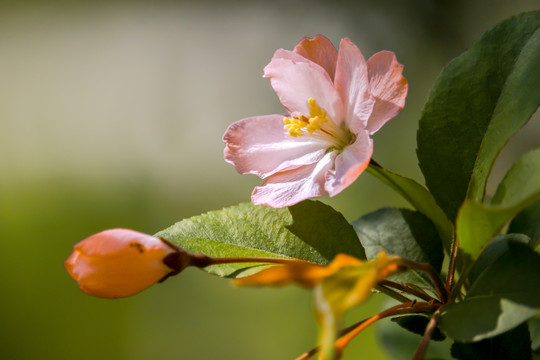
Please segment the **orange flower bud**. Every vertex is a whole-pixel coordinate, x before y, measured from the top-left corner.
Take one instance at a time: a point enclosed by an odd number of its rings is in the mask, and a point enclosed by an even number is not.
[[[131,296],[162,280],[170,275],[174,275],[187,266],[188,261],[182,262],[181,250],[173,245],[159,238],[128,229],[109,229],[93,235],[76,244],[73,253],[64,261],[64,266],[72,278],[77,281],[82,291],[91,295],[106,298],[115,298]],[[165,264],[165,258],[176,258],[174,269]]]

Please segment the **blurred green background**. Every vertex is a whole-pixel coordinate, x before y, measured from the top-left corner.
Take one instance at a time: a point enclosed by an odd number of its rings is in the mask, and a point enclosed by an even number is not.
[[[290,49],[303,37],[323,33],[336,44],[343,37],[350,37],[367,57],[380,50],[394,50],[409,82],[409,95],[404,112],[375,135],[375,158],[382,166],[422,181],[415,157],[415,133],[420,112],[430,87],[443,65],[463,51],[488,28],[513,14],[538,8],[537,0],[498,1],[434,0],[394,1],[295,1],[91,2],[0,2],[0,292],[0,359],[291,359],[312,347],[317,339],[310,292],[296,288],[274,289],[235,289],[227,281],[191,269],[132,298],[110,301],[84,295],[61,267],[73,244],[95,232],[112,227],[126,227],[152,234],[183,218],[249,200],[251,189],[262,181],[253,176],[240,176],[222,158],[221,136],[228,125],[246,116],[283,112],[267,80],[261,78],[262,70],[278,47]],[[382,206],[407,206],[403,201],[368,175],[363,175],[355,184],[334,199],[322,198],[352,219]],[[539,122],[537,118],[515,136],[495,167],[491,188],[520,154],[538,144]],[[371,329],[355,339],[344,359],[385,359]],[[350,313],[348,324],[367,316],[380,306],[376,296],[367,305]]]

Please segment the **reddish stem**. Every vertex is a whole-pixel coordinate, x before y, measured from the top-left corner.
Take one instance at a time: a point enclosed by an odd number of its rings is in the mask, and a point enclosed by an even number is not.
[[[388,280],[384,280],[378,283],[380,284],[389,287],[391,287],[406,293],[413,295],[419,298],[428,302],[431,301],[438,301],[427,294],[421,292],[408,286],[397,283]]]
[[[362,320],[342,330],[338,334],[338,338],[335,344],[339,355],[352,339],[368,326],[378,320],[391,316],[418,313],[430,313],[434,309],[438,309],[439,305],[430,302],[426,303],[419,303],[414,301],[404,304],[399,304],[371,317]],[[317,353],[321,348],[317,346],[296,358],[295,360],[306,360]]]
[[[297,259],[266,257],[211,257],[204,254],[192,254],[181,248],[177,245],[162,238],[159,238],[165,243],[177,251],[165,256],[164,263],[175,271],[169,275],[174,275],[186,268],[186,267],[191,266],[202,268],[213,265],[236,263],[256,263],[279,264],[284,265],[298,263],[306,263],[313,264],[306,261]]]
[[[431,318],[426,327],[422,340],[417,349],[412,360],[420,360],[424,359],[424,356],[427,350],[431,336],[433,332],[437,325],[441,315],[441,308],[438,308],[433,314]]]
[[[432,282],[439,297],[440,303],[447,303],[449,296],[447,289],[445,285],[437,273],[431,265],[427,264],[418,263],[407,259],[401,258],[402,265],[410,269],[418,270],[423,272],[427,274],[430,278]]]
[[[446,281],[446,288],[449,293],[452,293],[455,273],[456,263],[459,247],[459,242],[455,234],[454,235],[452,241],[451,251],[447,276]]]

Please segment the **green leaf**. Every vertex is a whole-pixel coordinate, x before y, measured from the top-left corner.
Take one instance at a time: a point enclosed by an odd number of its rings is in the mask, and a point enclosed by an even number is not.
[[[397,317],[391,319],[391,321],[395,322],[401,327],[413,333],[418,335],[423,336],[426,328],[430,320],[430,318],[426,316],[418,315],[407,315],[403,316]],[[431,340],[436,341],[444,341],[447,337],[436,327],[432,333]]]
[[[540,148],[526,154],[519,159],[509,171],[499,185],[490,205],[479,204],[473,200],[466,200],[459,213],[456,224],[457,234],[461,248],[465,255],[465,260],[470,263],[477,257],[490,240],[494,238],[507,223],[521,211],[531,205],[540,198]]]
[[[426,180],[426,184],[441,207],[451,220],[455,219],[461,205],[467,196],[479,202],[483,200],[485,185],[492,166],[499,152],[513,133],[527,122],[540,103],[540,68],[538,64],[540,60],[540,11],[518,15],[500,24],[488,32],[467,51],[449,63],[436,81],[422,114],[417,135],[419,164]]]
[[[392,188],[402,196],[418,211],[430,219],[436,227],[443,242],[444,248],[449,254],[453,235],[453,226],[446,215],[437,204],[432,194],[426,188],[415,181],[392,172],[374,164],[370,164],[367,170],[374,176]]]
[[[531,341],[529,338],[529,333],[526,322],[514,329],[505,333],[489,339],[473,343],[462,343],[456,342],[452,345],[451,352],[452,356],[459,360],[495,360],[499,359],[512,360],[528,360],[532,359],[531,348]]]
[[[483,271],[509,249],[509,242],[516,241],[526,244],[529,242],[529,237],[523,234],[509,234],[498,236],[487,246],[474,263],[468,275],[470,283],[474,283]]]
[[[489,241],[495,237],[508,221],[523,209],[534,202],[535,198],[523,203],[508,207],[491,207],[477,203],[471,200],[467,200],[461,210],[457,224],[457,232],[460,243],[460,247],[463,252],[466,263],[469,264],[475,260],[489,242]]]
[[[444,256],[441,241],[436,229],[430,220],[420,213],[409,210],[393,208],[383,208],[363,216],[353,221],[352,224],[357,233],[364,248],[368,259],[375,259],[380,251],[384,250],[387,254],[398,256],[422,263],[429,263],[438,271],[440,271]],[[431,283],[422,272],[415,271],[408,272],[396,275],[391,279],[405,283],[412,283],[425,288],[431,288]]]
[[[463,301],[445,306],[439,326],[448,336],[456,340],[465,342],[478,341],[498,335],[511,329],[535,315],[540,308],[540,255],[527,245],[520,242],[508,241],[508,249],[486,268],[472,285]]]
[[[510,233],[520,233],[525,234],[530,237],[531,241],[530,245],[534,247],[537,243],[540,238],[540,199],[530,206],[526,208],[517,215],[512,221],[509,226],[508,231]]]
[[[529,320],[529,328],[531,340],[531,348],[535,353],[539,354],[540,352],[540,314],[537,314],[537,315]]]
[[[512,167],[505,176],[499,185],[491,201],[491,205],[507,206],[522,202],[540,193],[540,149],[536,149],[522,156]]]
[[[341,214],[329,206],[317,201],[305,201],[291,207],[278,209],[246,203],[183,220],[155,235],[174,243],[191,252],[200,252],[213,257],[262,256],[296,258],[319,264],[327,264],[339,253],[345,253],[365,260],[364,251],[353,228]],[[245,276],[263,269],[259,264],[235,264],[219,265],[206,268],[208,272],[223,276],[232,277]]]

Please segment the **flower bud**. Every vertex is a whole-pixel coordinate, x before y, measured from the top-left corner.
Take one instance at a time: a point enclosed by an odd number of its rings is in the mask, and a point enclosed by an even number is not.
[[[183,259],[182,250],[159,238],[128,229],[109,229],[93,235],[76,244],[73,253],[64,261],[64,266],[72,278],[77,281],[82,291],[91,295],[106,298],[115,298],[131,296],[164,279],[179,272],[187,265],[187,261],[165,261],[173,258],[178,260]],[[175,269],[165,264],[176,264]]]

